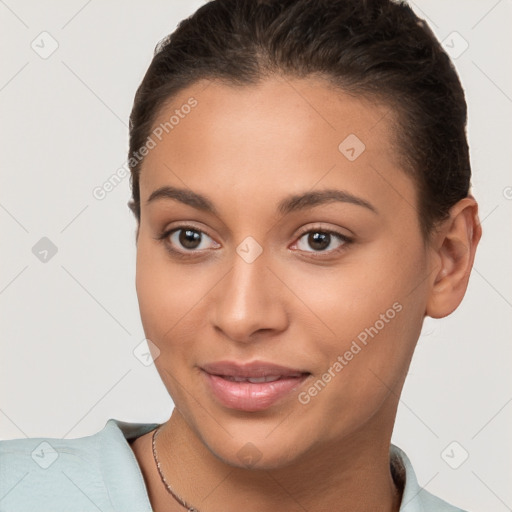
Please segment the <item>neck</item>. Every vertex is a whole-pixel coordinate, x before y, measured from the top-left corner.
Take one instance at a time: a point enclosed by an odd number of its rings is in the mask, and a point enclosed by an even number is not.
[[[388,436],[383,436],[383,418],[378,418],[361,433],[344,440],[335,446],[331,444],[319,447],[295,461],[293,465],[271,470],[258,470],[235,467],[227,464],[213,454],[190,427],[175,407],[170,418],[162,427],[158,436],[157,449],[162,471],[174,492],[201,512],[216,512],[230,510],[241,510],[248,512],[281,510],[318,512],[322,510],[335,510],[357,512],[367,512],[377,510],[385,512],[399,512],[401,495],[394,484],[390,468],[389,449],[392,425],[388,430]],[[177,503],[165,489],[160,488],[158,502],[176,507]],[[185,510],[179,507],[171,510]]]

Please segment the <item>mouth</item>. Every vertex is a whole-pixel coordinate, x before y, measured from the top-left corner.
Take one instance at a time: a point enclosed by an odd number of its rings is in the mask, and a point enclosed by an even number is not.
[[[236,382],[248,382],[254,384],[273,382],[284,379],[293,378],[299,378],[304,374],[296,374],[287,376],[277,375],[271,375],[263,377],[243,377],[220,375],[216,376],[221,377],[229,381]]]
[[[247,364],[240,364],[232,362],[222,362],[204,365],[201,369],[206,381],[208,391],[212,398],[225,407],[238,410],[250,412],[265,410],[286,397],[299,388],[311,374],[310,372],[258,361]]]

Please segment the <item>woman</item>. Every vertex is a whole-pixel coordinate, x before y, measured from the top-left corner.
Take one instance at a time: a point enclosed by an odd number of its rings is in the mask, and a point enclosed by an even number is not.
[[[204,5],[158,45],[151,64],[137,92],[130,120],[131,208],[137,220],[136,285],[143,327],[158,371],[176,407],[165,424],[136,424],[110,419],[101,433],[78,439],[27,439],[0,442],[0,509],[4,510],[240,511],[457,511],[454,507],[419,487],[407,454],[390,443],[399,397],[425,316],[446,317],[458,307],[465,293],[481,231],[470,187],[471,172],[466,134],[466,105],[463,90],[451,62],[426,24],[407,5],[385,0],[214,0]]]

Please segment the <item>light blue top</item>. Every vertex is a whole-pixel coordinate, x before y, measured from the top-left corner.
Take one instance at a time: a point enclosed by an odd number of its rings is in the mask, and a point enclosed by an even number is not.
[[[142,473],[128,441],[153,430],[157,427],[158,423],[130,423],[110,418],[102,430],[92,435],[75,439],[31,438],[0,441],[0,512],[99,512],[151,512],[151,507]],[[396,446],[391,445],[390,453],[395,463],[402,467],[402,477],[406,479],[400,512],[465,512],[452,506],[419,487],[414,471],[406,454]]]

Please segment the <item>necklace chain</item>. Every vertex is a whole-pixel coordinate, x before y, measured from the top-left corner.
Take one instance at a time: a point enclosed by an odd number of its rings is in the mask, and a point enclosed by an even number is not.
[[[152,447],[153,455],[157,468],[158,472],[163,483],[167,490],[173,497],[178,503],[190,512],[200,512],[198,509],[186,503],[186,501],[177,495],[172,489],[165,478],[162,472],[159,460],[157,455],[156,446],[155,442],[160,430],[163,425],[159,425],[154,431],[152,437]],[[395,475],[393,473],[393,479],[395,483],[395,492],[400,495],[402,491],[400,487],[397,483],[395,479]],[[393,469],[393,464],[391,464],[391,468]]]
[[[157,468],[159,474],[161,479],[167,490],[173,497],[176,501],[190,512],[201,512],[193,506],[187,504],[185,500],[180,497],[173,491],[163,475],[156,451],[156,446],[155,442],[158,434],[162,425],[159,425],[153,433],[152,440],[152,445],[153,455]]]

